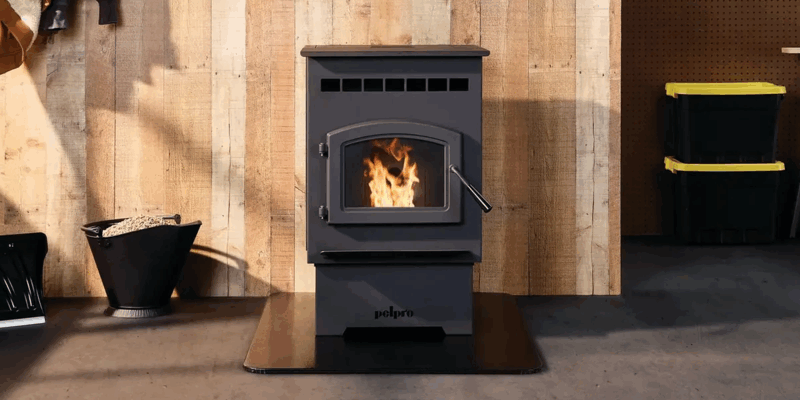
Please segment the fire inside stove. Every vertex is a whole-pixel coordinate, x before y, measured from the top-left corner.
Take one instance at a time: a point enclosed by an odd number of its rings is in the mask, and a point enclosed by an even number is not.
[[[346,147],[345,165],[346,207],[406,208],[413,207],[442,207],[444,202],[444,147],[438,144],[415,139],[393,137],[359,142]]]
[[[413,149],[410,145],[400,144],[399,138],[395,138],[390,141],[386,140],[381,141],[377,140],[372,141],[374,151],[372,155],[363,160],[366,167],[364,174],[368,179],[368,185],[370,192],[370,207],[414,207],[414,192],[420,181],[417,171],[417,164],[411,161],[410,153]],[[381,155],[389,155],[395,161],[403,164],[399,166],[385,165],[381,160]]]

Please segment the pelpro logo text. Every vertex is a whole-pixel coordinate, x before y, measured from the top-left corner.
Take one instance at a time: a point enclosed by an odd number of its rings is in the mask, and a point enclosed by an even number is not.
[[[409,310],[398,311],[393,309],[393,306],[390,306],[389,310],[375,311],[375,319],[384,318],[392,318],[396,319],[399,317],[413,317],[413,311]]]

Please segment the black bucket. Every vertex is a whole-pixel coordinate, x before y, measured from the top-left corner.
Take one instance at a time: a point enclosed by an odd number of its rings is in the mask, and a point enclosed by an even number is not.
[[[86,224],[82,228],[86,235],[111,307],[104,314],[117,317],[138,318],[159,316],[170,313],[169,301],[180,277],[182,270],[201,225],[200,221],[180,225],[180,215],[162,217],[175,220],[178,224],[153,227],[106,238],[102,237],[102,231],[124,219],[107,220]]]

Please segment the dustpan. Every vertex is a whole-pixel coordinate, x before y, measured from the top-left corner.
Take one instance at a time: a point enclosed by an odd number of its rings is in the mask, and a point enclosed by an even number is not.
[[[21,234],[0,236],[0,329],[21,326],[45,324],[45,309],[43,299],[42,280],[44,261],[47,251],[47,239],[45,233],[29,233]]]

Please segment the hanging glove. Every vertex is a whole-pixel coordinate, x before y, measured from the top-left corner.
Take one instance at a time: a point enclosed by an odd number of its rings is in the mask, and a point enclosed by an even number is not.
[[[117,0],[97,0],[99,4],[99,24],[102,25],[115,24],[118,22],[117,5]]]
[[[69,25],[67,19],[67,14],[71,0],[52,0],[49,6],[43,11],[39,29],[46,32],[53,32],[68,29]]]

